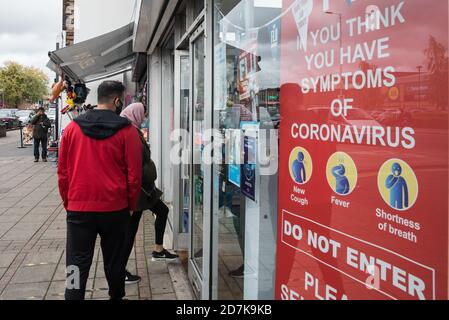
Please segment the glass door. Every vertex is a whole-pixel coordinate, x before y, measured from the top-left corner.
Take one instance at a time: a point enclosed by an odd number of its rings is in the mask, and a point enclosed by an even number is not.
[[[204,29],[200,26],[192,35],[190,41],[191,81],[192,89],[190,93],[191,102],[192,135],[191,133],[192,158],[190,183],[191,197],[190,242],[189,276],[198,297],[203,298],[203,285],[208,277],[208,258],[203,252],[210,252],[204,247],[208,245],[208,241],[204,241],[204,234],[206,234],[204,227],[204,181],[206,172],[204,162],[202,158],[204,147],[205,119],[204,117],[205,87],[205,46]]]
[[[190,81],[191,77],[190,72],[190,58],[189,51],[177,50],[175,53],[175,128],[179,128],[179,132],[175,133],[173,140],[178,143],[178,147],[173,155],[176,159],[175,177],[174,177],[176,193],[174,197],[175,216],[174,225],[174,245],[176,250],[188,250],[189,239],[188,241],[190,214],[190,189],[189,146],[189,134],[191,126],[190,121]]]

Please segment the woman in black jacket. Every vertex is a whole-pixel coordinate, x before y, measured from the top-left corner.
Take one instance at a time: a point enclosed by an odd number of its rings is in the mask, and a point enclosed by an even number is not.
[[[135,126],[139,133],[142,143],[142,185],[141,192],[136,210],[133,212],[130,223],[125,256],[125,267],[127,263],[134,244],[135,238],[143,211],[147,210],[151,210],[156,217],[155,224],[155,247],[152,256],[152,261],[171,260],[178,259],[178,255],[168,252],[163,246],[163,240],[169,209],[161,199],[162,193],[156,186],[155,182],[157,178],[157,170],[155,165],[151,158],[151,151],[142,133],[139,129],[145,119],[146,109],[142,103],[134,103],[127,107],[121,114],[122,117],[126,118]],[[140,282],[140,277],[132,274],[126,271],[126,277],[125,282],[128,284]]]

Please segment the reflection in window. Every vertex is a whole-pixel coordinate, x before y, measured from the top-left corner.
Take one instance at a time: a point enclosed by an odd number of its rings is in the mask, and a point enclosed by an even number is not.
[[[253,172],[255,179],[252,187],[243,187],[248,177],[247,166],[243,166],[245,159],[253,159],[253,154],[248,154],[250,137],[245,138],[244,127],[252,127],[270,132],[266,137],[256,133],[256,139],[268,139],[278,127],[280,119],[280,103],[279,50],[281,1],[215,1],[215,23],[214,72],[215,76],[214,95],[215,128],[219,129],[223,140],[223,164],[214,166],[214,189],[218,222],[219,233],[218,242],[218,287],[217,298],[222,299],[273,299],[274,291],[276,224],[277,200],[272,196],[277,194],[277,175],[260,175],[260,167],[257,162]],[[237,160],[242,154],[247,155]]]

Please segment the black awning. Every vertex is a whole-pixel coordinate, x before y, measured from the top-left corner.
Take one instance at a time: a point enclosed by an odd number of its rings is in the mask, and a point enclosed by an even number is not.
[[[49,53],[50,61],[46,66],[56,72],[60,69],[70,78],[74,81],[90,82],[94,79],[100,78],[109,74],[115,74],[127,71],[133,66],[135,58],[133,51],[134,22],[121,28],[105,34]]]

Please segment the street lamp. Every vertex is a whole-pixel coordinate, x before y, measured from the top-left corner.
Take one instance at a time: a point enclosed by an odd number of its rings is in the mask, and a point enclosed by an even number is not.
[[[424,66],[419,65],[416,67],[418,70],[418,107],[420,110],[421,106],[421,71],[423,67]]]
[[[339,56],[341,57],[343,43],[342,42],[343,33],[342,18],[342,14],[337,12],[329,11],[325,11],[326,14],[333,15],[337,15],[339,18],[339,26],[340,30],[339,43],[340,51]],[[342,61],[341,58],[339,62],[340,68],[340,76],[342,75],[343,71],[342,65]],[[342,89],[343,83],[341,83],[340,88],[340,98],[342,98],[343,94],[343,87]]]

